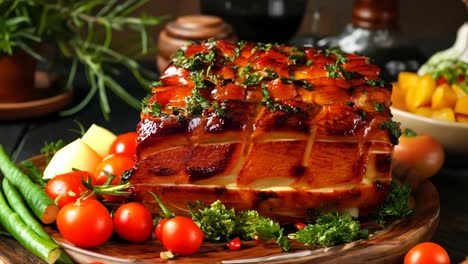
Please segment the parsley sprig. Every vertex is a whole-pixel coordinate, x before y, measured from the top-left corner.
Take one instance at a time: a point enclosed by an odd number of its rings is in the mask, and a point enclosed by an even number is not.
[[[325,213],[318,216],[315,223],[309,224],[303,229],[288,235],[288,238],[293,239],[306,245],[315,247],[316,246],[320,246],[327,247],[340,244],[347,243],[360,239],[368,237],[368,229],[362,229],[358,220],[354,220],[348,213],[339,213],[336,211],[330,211],[332,212]]]
[[[411,187],[407,184],[400,185],[393,180],[390,184],[390,190],[389,194],[382,204],[379,207],[374,214],[374,218],[377,223],[384,224],[390,219],[400,219],[400,218],[412,215],[414,211],[409,205],[409,200],[411,192]]]
[[[200,202],[189,203],[189,210],[194,221],[198,224],[205,235],[205,239],[213,241],[227,241],[231,238],[238,236],[245,240],[251,240],[253,239],[265,241],[276,240],[276,244],[281,247],[284,251],[289,251],[290,243],[287,238],[283,233],[283,228],[276,222],[268,218],[260,216],[257,211],[253,210],[243,211],[238,212],[233,209],[228,209],[218,200],[206,207]]]

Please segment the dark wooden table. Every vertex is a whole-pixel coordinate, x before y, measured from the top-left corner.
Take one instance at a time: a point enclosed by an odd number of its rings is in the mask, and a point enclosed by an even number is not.
[[[106,121],[101,114],[97,98],[96,97],[86,109],[73,116],[67,117],[60,117],[54,114],[35,119],[12,121],[0,121],[0,142],[17,162],[38,154],[44,143],[61,139],[68,143],[75,139],[79,135],[69,130],[78,128],[75,121],[79,122],[86,128],[95,123],[105,127],[118,134],[129,131],[134,131],[139,119],[139,111],[128,106],[109,92],[112,112],[110,120]],[[441,245],[447,250],[453,263],[459,263],[464,260],[468,253],[468,156],[455,162],[450,159],[448,163],[438,174],[431,179],[439,192],[441,205],[439,226],[432,240]],[[27,252],[13,239],[7,236],[0,236],[0,263],[43,263]],[[142,98],[146,93],[128,73],[124,71],[117,77],[117,81],[134,94],[138,98]],[[84,85],[82,80],[80,85]]]

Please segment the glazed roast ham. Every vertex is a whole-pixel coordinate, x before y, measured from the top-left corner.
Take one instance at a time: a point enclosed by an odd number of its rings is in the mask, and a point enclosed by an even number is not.
[[[138,128],[137,163],[130,177],[134,199],[148,203],[156,203],[148,191],[158,194],[167,205],[178,213],[186,211],[188,202],[199,200],[209,204],[219,198],[226,206],[241,210],[256,209],[263,215],[284,222],[306,218],[311,209],[334,209],[366,214],[378,205],[387,195],[391,178],[390,169],[391,155],[399,133],[399,125],[391,120],[390,105],[391,88],[379,78],[380,69],[364,56],[345,54],[337,49],[322,50],[257,43],[240,42],[236,44],[220,41],[189,44],[173,55],[172,62],[152,89],[152,94],[145,100]]]

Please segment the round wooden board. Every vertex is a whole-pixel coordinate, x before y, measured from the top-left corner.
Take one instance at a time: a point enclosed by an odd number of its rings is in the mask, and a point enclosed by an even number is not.
[[[241,250],[233,251],[228,250],[224,243],[203,243],[202,247],[196,254],[189,256],[179,256],[169,262],[174,263],[224,263],[228,264],[237,263],[337,263],[401,263],[404,254],[413,246],[421,242],[430,240],[436,229],[438,224],[440,206],[438,192],[430,181],[426,181],[414,194],[415,200],[415,213],[412,217],[393,223],[386,228],[373,234],[367,240],[361,240],[346,244],[327,248],[313,249],[297,243],[293,243],[290,252],[283,252],[273,243],[258,243],[251,241],[243,243]],[[61,245],[74,261],[81,263],[99,262],[106,263],[157,263],[168,262],[159,257],[159,253],[165,250],[159,241],[154,240],[141,244],[132,244],[114,239],[97,248],[90,250],[85,250],[74,246],[63,238],[55,229],[48,227],[47,230],[56,241]],[[43,165],[44,158],[39,157],[31,160],[39,165]]]

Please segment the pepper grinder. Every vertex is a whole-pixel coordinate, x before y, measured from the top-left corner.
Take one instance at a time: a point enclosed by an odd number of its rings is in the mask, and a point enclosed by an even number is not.
[[[233,27],[217,16],[205,15],[187,15],[185,16],[181,16],[167,24],[164,29],[160,32],[157,44],[158,46],[158,53],[156,57],[157,67],[160,73],[168,66],[170,58],[177,50],[188,42],[193,41],[203,41],[211,38],[216,39],[220,39],[232,42],[237,41],[237,38],[232,28]]]

